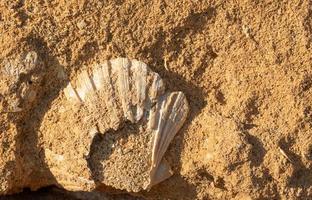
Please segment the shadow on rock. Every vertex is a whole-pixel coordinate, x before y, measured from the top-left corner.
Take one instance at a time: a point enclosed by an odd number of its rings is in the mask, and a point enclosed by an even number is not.
[[[23,111],[19,114],[13,113],[9,113],[10,117],[15,124],[17,129],[16,144],[16,150],[15,154],[17,166],[17,170],[15,173],[16,184],[14,190],[18,190],[25,187],[34,190],[52,184],[56,184],[56,180],[45,163],[45,157],[44,152],[40,144],[40,135],[39,128],[42,120],[45,114],[49,109],[52,102],[58,96],[60,91],[64,88],[66,83],[65,81],[61,81],[56,78],[58,71],[54,68],[55,66],[60,67],[60,65],[55,57],[52,57],[44,40],[33,35],[28,36],[23,43],[26,43],[26,50],[35,51],[42,65],[40,69],[36,68],[27,74],[22,75],[19,80],[18,86],[19,85],[25,82],[35,91],[36,97],[34,101],[30,102],[24,102],[22,106]],[[32,79],[35,78],[39,83],[33,87],[34,84]]]

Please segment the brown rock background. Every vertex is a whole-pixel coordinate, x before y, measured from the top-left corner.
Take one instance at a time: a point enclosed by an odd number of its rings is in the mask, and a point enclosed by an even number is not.
[[[111,1],[79,0],[59,1],[29,0],[0,0],[0,176],[0,190],[2,194],[18,192],[25,188],[35,189],[53,184],[53,176],[45,164],[45,156],[42,150],[42,134],[38,131],[43,117],[66,83],[57,79],[63,71],[72,78],[81,70],[89,67],[93,62],[120,56],[138,59],[148,64],[150,68],[159,73],[170,91],[180,90],[184,92],[189,100],[191,112],[185,125],[175,138],[165,156],[174,169],[175,175],[166,181],[154,187],[151,191],[133,195],[153,199],[312,199],[312,62],[311,58],[312,28],[312,2],[307,0],[297,1],[164,1],[117,0]],[[22,63],[29,51],[37,51],[39,67],[21,73],[18,80],[5,78],[5,67],[8,62]],[[35,91],[35,98],[31,102],[18,95],[23,91]],[[18,100],[23,112],[7,113]],[[111,188],[98,188],[106,193],[120,193]]]

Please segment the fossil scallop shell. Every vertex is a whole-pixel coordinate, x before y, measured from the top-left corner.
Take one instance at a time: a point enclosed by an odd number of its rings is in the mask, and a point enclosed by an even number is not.
[[[75,140],[75,146],[82,145],[85,138],[89,138],[84,151],[84,155],[88,163],[84,163],[90,171],[87,179],[120,189],[124,189],[131,192],[137,192],[143,189],[148,189],[171,176],[172,172],[168,163],[163,157],[171,141],[186,119],[189,108],[185,95],[181,92],[165,92],[165,86],[160,76],[149,69],[145,63],[135,60],[130,60],[126,58],[116,58],[93,66],[90,72],[82,71],[77,78],[69,83],[64,90],[66,99],[58,103],[57,107],[66,107],[65,111],[57,114],[58,121],[67,120],[66,116],[62,118],[62,113],[68,113],[76,119],[76,123],[69,125],[56,125],[54,130],[49,129],[50,135],[66,132],[66,134],[78,134],[80,138]],[[56,178],[63,187],[71,189],[85,188],[78,183],[65,185],[70,181],[58,180],[61,175]],[[53,165],[52,173],[56,173],[60,170],[51,160],[49,165]],[[95,142],[97,133],[102,133],[102,141]],[[126,124],[134,124],[134,131],[129,131]],[[52,154],[49,149],[45,156]],[[124,134],[129,134],[124,142]],[[80,134],[84,131],[88,135]],[[66,159],[66,155],[60,162]],[[62,154],[53,152],[56,155]],[[107,142],[112,139],[111,143]]]

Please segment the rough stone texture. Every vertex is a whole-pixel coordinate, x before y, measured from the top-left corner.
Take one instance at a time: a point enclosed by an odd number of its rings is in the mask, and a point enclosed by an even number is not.
[[[38,131],[41,121],[66,83],[57,79],[65,73],[72,77],[95,61],[119,56],[135,58],[146,63],[163,78],[169,91],[182,90],[189,100],[191,113],[182,129],[174,140],[165,156],[176,174],[166,181],[154,187],[150,191],[136,194],[148,199],[310,199],[312,195],[312,128],[312,63],[311,59],[312,25],[312,2],[307,0],[299,1],[157,1],[122,0],[110,1],[81,0],[39,1],[32,0],[18,1],[1,0],[0,5],[0,49],[1,77],[5,60],[24,58],[28,52],[35,51],[40,59],[44,70],[26,72],[20,82],[27,86],[27,80],[33,73],[42,78],[35,87],[36,97],[32,103],[25,103],[25,110],[20,113],[0,113],[0,185],[1,193],[9,193],[16,192],[25,187],[35,189],[53,183],[55,180],[45,162],[45,155],[41,144],[42,134]],[[0,93],[1,111],[11,108],[8,100],[15,101],[14,91],[8,93],[11,82],[0,78]],[[119,192],[103,186],[97,189],[106,192]],[[16,91],[23,90],[18,87]]]

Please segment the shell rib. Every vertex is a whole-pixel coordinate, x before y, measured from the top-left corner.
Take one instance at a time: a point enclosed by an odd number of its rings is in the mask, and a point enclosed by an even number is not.
[[[137,60],[130,60],[126,58],[119,58],[111,60],[105,61],[93,67],[91,73],[84,71],[79,74],[76,80],[68,84],[64,91],[67,100],[74,105],[82,105],[81,109],[91,114],[81,117],[88,123],[94,123],[90,131],[90,137],[93,138],[96,132],[104,133],[112,129],[116,131],[127,121],[136,124],[142,124],[141,132],[147,140],[146,145],[147,150],[145,153],[148,160],[144,161],[148,164],[147,172],[148,176],[142,178],[141,183],[136,187],[120,185],[114,182],[109,181],[113,179],[105,175],[104,183],[120,189],[125,189],[132,192],[136,192],[142,189],[148,189],[171,176],[172,172],[169,165],[163,157],[170,143],[185,121],[189,110],[188,103],[185,96],[182,92],[165,92],[165,86],[160,76],[148,68],[146,64]],[[122,180],[122,177],[115,179]]]
[[[150,120],[149,118],[148,127],[153,133],[153,145],[152,154],[151,177],[151,182],[149,186],[150,187],[167,178],[172,175],[169,173],[160,173],[168,168],[168,167],[160,163],[170,143],[175,135],[181,127],[187,116],[188,110],[189,110],[187,101],[184,94],[181,92],[173,92],[161,97],[157,103],[155,109],[151,111]],[[168,174],[166,175],[160,175],[162,174]]]

